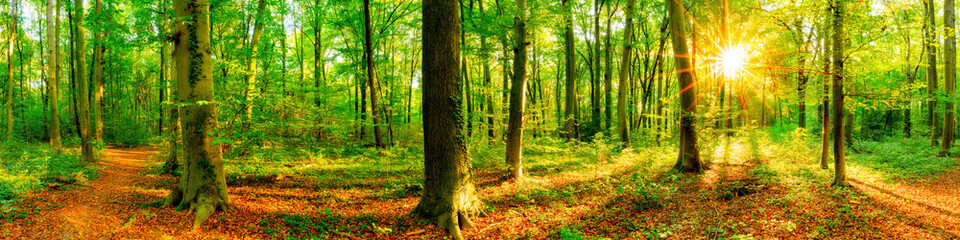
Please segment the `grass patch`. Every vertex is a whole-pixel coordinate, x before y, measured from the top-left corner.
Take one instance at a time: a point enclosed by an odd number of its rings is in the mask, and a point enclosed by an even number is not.
[[[928,139],[914,138],[891,138],[881,142],[873,141],[859,141],[857,147],[859,153],[852,154],[848,159],[851,163],[857,164],[880,172],[887,180],[906,180],[910,181],[941,174],[953,168],[957,163],[956,159],[949,157],[937,157],[938,148],[932,147]]]

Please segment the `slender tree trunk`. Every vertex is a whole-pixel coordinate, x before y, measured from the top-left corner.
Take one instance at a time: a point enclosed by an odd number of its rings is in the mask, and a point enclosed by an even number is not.
[[[502,49],[502,57],[500,58],[502,75],[501,96],[502,94],[501,101],[502,102],[501,106],[509,106],[509,94],[510,90],[509,87],[511,76],[509,61],[510,55],[508,39],[507,34],[508,31],[504,30],[498,35],[501,43]],[[504,12],[503,7],[499,5],[499,1],[495,1],[498,9],[498,16],[502,18],[504,17]],[[505,107],[500,107],[502,108],[501,113],[505,113],[509,110]],[[506,136],[504,134],[504,139]]]
[[[90,135],[89,98],[89,89],[87,77],[87,71],[85,57],[85,47],[83,21],[84,21],[83,6],[83,1],[74,1],[75,19],[74,31],[76,50],[75,54],[76,70],[76,78],[78,99],[77,112],[79,127],[79,133],[81,141],[82,150],[82,154],[85,161],[92,162],[95,160],[91,141],[93,141]]]
[[[371,116],[373,123],[376,147],[381,148],[386,147],[382,134],[382,130],[380,125],[380,121],[378,107],[378,89],[377,80],[375,77],[375,66],[372,47],[372,41],[369,0],[364,0],[364,15],[365,35],[364,50],[365,60],[367,64],[366,68],[367,72],[367,77],[369,84],[370,94]]]
[[[490,58],[489,48],[485,34],[480,34],[480,52],[482,64],[482,71],[484,86],[484,99],[486,103],[486,108],[487,134],[490,140],[492,141],[496,139],[495,132],[495,116],[493,95],[494,89],[492,82],[491,71],[489,62]],[[483,0],[479,1],[479,8],[480,14],[483,14],[484,9]]]
[[[676,57],[674,63],[678,73],[679,83],[681,95],[680,104],[681,117],[680,118],[680,148],[678,159],[674,168],[682,172],[692,172],[699,173],[703,172],[703,167],[700,161],[694,115],[696,112],[696,103],[695,101],[697,92],[690,62],[688,55],[686,40],[684,32],[686,20],[684,19],[685,9],[676,1],[668,1],[668,7],[670,14],[670,29],[673,34],[672,38],[674,53]]]
[[[610,130],[612,118],[612,107],[613,103],[612,98],[612,77],[613,63],[612,56],[611,37],[612,33],[611,28],[612,15],[610,15],[607,20],[606,24],[605,47],[604,51],[605,55],[604,81],[604,105],[605,121],[604,130]],[[610,8],[610,4],[607,4],[608,11],[612,11]]]
[[[432,220],[436,225],[445,230],[457,240],[464,239],[460,230],[473,229],[473,224],[469,216],[477,212],[482,204],[475,193],[470,162],[467,157],[466,138],[462,132],[465,123],[461,113],[463,106],[461,84],[459,77],[459,58],[460,54],[459,33],[460,25],[458,19],[459,12],[457,0],[424,0],[422,5],[423,27],[422,47],[423,55],[423,109],[425,182],[422,197],[413,214]]]
[[[107,33],[107,29],[100,27],[95,35],[95,46],[93,60],[93,74],[92,79],[93,91],[92,105],[94,112],[94,122],[93,126],[94,130],[94,141],[103,142],[103,111],[102,107],[104,67],[104,56],[106,49],[104,41],[104,37]],[[101,16],[102,12],[102,0],[95,0],[95,12],[97,16]],[[162,130],[162,121],[163,117],[161,116],[158,123],[158,135]],[[161,68],[161,82],[165,77]],[[161,55],[163,55],[164,48],[163,45]],[[162,94],[166,90],[161,90]],[[162,116],[162,108],[160,108],[161,114]],[[163,68],[163,62],[160,67]],[[96,23],[102,25],[103,23]]]
[[[577,106],[580,102],[577,100],[576,77],[577,73],[575,39],[573,29],[573,20],[572,11],[567,11],[565,18],[564,34],[565,38],[566,72],[566,104],[565,111],[566,133],[567,139],[572,140],[579,139]],[[569,0],[563,0],[563,7],[569,10],[572,9]]]
[[[178,88],[178,100],[189,104],[182,108],[183,112],[184,170],[177,186],[167,197],[158,202],[163,207],[177,206],[177,209],[188,209],[196,214],[191,231],[197,231],[204,222],[217,210],[226,210],[229,200],[225,178],[220,146],[211,143],[215,136],[214,132],[218,125],[216,104],[195,104],[201,101],[208,102],[215,101],[209,25],[209,4],[204,0],[173,0],[176,17],[174,31],[175,42],[174,55]]]
[[[591,132],[595,132],[601,129],[602,116],[601,107],[601,79],[600,66],[601,56],[600,47],[601,43],[600,30],[600,10],[602,7],[600,0],[594,0],[594,40],[593,49],[589,50],[592,52],[593,59],[591,61],[593,68],[591,79],[591,105],[592,127]]]
[[[314,35],[314,63],[313,68],[315,97],[314,101],[317,106],[321,107],[325,105],[326,101],[325,97],[322,96],[319,90],[321,86],[325,87],[327,83],[324,71],[325,65],[325,49],[322,43],[322,29],[323,31],[322,21],[324,10],[320,1],[321,0],[315,0],[314,4],[316,9],[313,21]]]
[[[926,19],[924,27],[926,34],[925,46],[927,47],[927,98],[927,123],[928,127],[931,131],[933,144],[937,144],[940,132],[939,118],[936,111],[938,102],[935,94],[937,90],[938,82],[936,63],[936,56],[937,50],[935,11],[933,1],[924,1],[924,12]]]
[[[266,16],[266,4],[265,0],[259,0],[257,10],[253,34],[248,44],[247,68],[246,71],[244,98],[245,124],[248,124],[252,123],[253,106],[254,98],[254,93],[260,92],[259,91],[256,86],[257,62],[259,55],[258,48],[264,24],[264,22],[268,16]]]
[[[620,141],[627,146],[630,146],[630,125],[627,118],[628,92],[630,90],[628,82],[630,65],[631,65],[632,49],[630,40],[633,39],[633,30],[634,26],[633,17],[635,5],[635,0],[628,0],[625,12],[626,25],[623,43],[623,50],[621,56],[618,90],[618,125]]]
[[[945,109],[943,133],[943,139],[940,150],[939,155],[943,156],[947,156],[954,143],[954,137],[956,121],[955,116],[955,106],[954,102],[955,98],[954,94],[956,86],[956,37],[954,33],[956,28],[955,15],[954,0],[944,0],[944,15],[945,35],[944,52],[945,74],[945,86],[946,94],[948,99],[945,104]]]
[[[511,92],[506,151],[506,162],[508,166],[508,179],[518,179],[522,177],[522,169],[521,146],[522,141],[524,116],[525,112],[526,84],[527,86],[526,73],[527,58],[526,39],[527,35],[525,27],[525,0],[516,0],[517,12],[514,21],[515,42],[514,49],[514,73],[512,81]]]
[[[844,102],[843,79],[844,70],[843,67],[844,35],[843,28],[844,0],[833,0],[833,15],[833,71],[833,103],[834,107],[833,111],[834,139],[833,149],[834,153],[835,175],[834,186],[849,186],[846,180],[845,170],[844,127]]]
[[[288,96],[287,85],[287,43],[287,39],[286,30],[284,26],[281,32],[281,40],[280,38],[281,44],[280,56],[281,62],[281,92],[283,96]],[[282,13],[280,21],[283,24],[285,24],[285,17],[286,13]]]
[[[7,57],[7,69],[6,100],[5,104],[7,112],[7,121],[6,142],[12,141],[14,120],[13,115],[13,97],[14,99],[13,88],[15,87],[13,77],[13,46],[16,38],[16,34],[18,13],[18,1],[13,1],[10,8],[11,12],[11,21],[8,29],[7,30],[9,35]]]
[[[61,138],[59,114],[59,90],[58,65],[59,61],[58,54],[58,38],[59,12],[55,13],[55,7],[59,5],[59,0],[55,6],[54,0],[46,0],[46,16],[47,21],[46,25],[47,31],[47,59],[48,81],[47,79],[48,102],[50,118],[49,127],[48,126],[50,143],[52,147],[57,148],[61,147]]]
[[[821,121],[822,126],[821,135],[821,150],[820,167],[823,169],[829,169],[828,165],[830,148],[828,147],[830,142],[830,104],[830,86],[829,77],[831,74],[831,63],[830,44],[830,40],[826,37],[831,28],[827,21],[829,21],[829,14],[826,14],[825,18],[826,18],[820,33],[821,39],[821,48],[823,63],[823,70],[825,73],[822,78],[822,89],[821,106],[822,110]]]

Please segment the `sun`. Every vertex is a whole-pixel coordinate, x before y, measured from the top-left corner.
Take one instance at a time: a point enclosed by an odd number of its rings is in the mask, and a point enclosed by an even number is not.
[[[718,69],[726,78],[735,78],[743,72],[745,71],[749,56],[747,50],[741,45],[733,45],[721,51],[717,59]]]

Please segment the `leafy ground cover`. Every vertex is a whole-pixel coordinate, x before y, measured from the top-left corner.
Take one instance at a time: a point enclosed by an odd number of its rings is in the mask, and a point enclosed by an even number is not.
[[[593,142],[569,143],[545,137],[525,143],[524,158],[527,176],[522,182],[501,182],[503,147],[498,145],[471,145],[478,192],[486,204],[485,211],[475,218],[477,228],[464,233],[471,239],[713,239],[828,238],[833,239],[872,238],[947,239],[960,237],[960,169],[955,158],[932,157],[928,141],[917,139],[888,139],[881,142],[857,141],[847,167],[853,188],[831,188],[832,170],[819,169],[819,144],[802,130],[764,133],[705,136],[717,140],[701,146],[701,152],[710,168],[702,175],[683,175],[668,170],[675,161],[676,146],[657,146],[653,141],[628,150],[599,138]],[[445,232],[408,214],[417,204],[422,180],[422,153],[417,146],[400,145],[381,152],[353,146],[307,148],[274,143],[230,157],[226,165],[232,205],[228,211],[216,215],[199,232],[187,233],[192,218],[173,209],[137,208],[142,204],[162,198],[176,182],[175,176],[157,174],[163,162],[155,150],[147,147],[105,150],[102,162],[91,166],[78,165],[65,173],[26,167],[64,163],[56,159],[74,159],[70,152],[53,153],[28,147],[4,153],[2,185],[9,189],[5,207],[15,215],[3,217],[0,238],[67,238],[238,239],[445,239]],[[53,174],[72,175],[79,173],[84,179],[60,188],[48,188],[44,177]],[[99,170],[99,177],[94,176],[89,169]]]

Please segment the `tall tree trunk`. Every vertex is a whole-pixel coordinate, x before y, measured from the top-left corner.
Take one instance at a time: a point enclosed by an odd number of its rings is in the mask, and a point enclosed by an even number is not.
[[[833,149],[834,153],[835,173],[834,186],[849,186],[846,180],[845,170],[844,127],[844,102],[843,79],[844,70],[843,67],[844,35],[843,28],[844,0],[833,0],[833,69],[833,103],[834,107],[833,111],[834,139]]]
[[[936,63],[937,44],[936,33],[935,9],[933,1],[924,1],[924,12],[926,20],[924,25],[924,29],[926,34],[925,45],[927,48],[927,97],[927,124],[932,133],[931,137],[934,144],[937,144],[940,133],[939,118],[936,111],[938,102],[935,94],[937,90],[938,82]]]
[[[6,100],[5,105],[7,112],[7,121],[6,142],[12,141],[14,120],[13,115],[13,97],[14,99],[13,88],[15,87],[13,77],[13,46],[16,38],[18,11],[18,5],[19,1],[14,0],[10,8],[11,12],[11,21],[8,29],[7,30],[9,35],[7,57],[7,69]]]
[[[945,109],[943,133],[943,139],[940,150],[939,155],[943,156],[947,156],[954,143],[954,137],[956,121],[955,116],[955,106],[954,102],[955,98],[954,94],[956,86],[956,35],[954,34],[956,25],[955,20],[955,15],[954,0],[944,0],[944,28],[948,30],[945,33],[944,54],[945,74],[945,88],[948,99],[945,104]]]
[[[197,230],[216,210],[226,210],[229,200],[225,178],[220,146],[211,143],[215,136],[214,132],[218,125],[216,104],[195,104],[201,101],[208,102],[215,101],[209,25],[209,4],[204,0],[173,0],[176,17],[174,32],[175,41],[174,56],[176,71],[178,100],[188,104],[182,108],[183,114],[183,125],[184,159],[185,167],[177,186],[170,194],[159,202],[162,207],[177,206],[177,209],[188,209],[196,214],[191,231]]]
[[[94,42],[95,46],[93,57],[93,74],[92,79],[93,91],[92,106],[94,110],[93,137],[97,142],[103,142],[103,111],[102,107],[104,67],[104,56],[106,49],[103,38],[108,30],[102,27],[104,25],[98,22],[101,26],[95,34]],[[100,19],[102,14],[102,0],[95,0],[95,13]],[[158,135],[162,132],[162,118],[164,117],[160,116],[158,126]],[[163,67],[165,63],[161,62],[161,82],[165,79]],[[161,55],[164,55],[165,49],[164,44],[161,44]],[[165,93],[166,89],[161,89],[161,93]],[[163,111],[160,107],[161,115]],[[161,61],[166,60],[162,58]],[[161,102],[163,97],[161,96]]]
[[[623,41],[623,50],[621,56],[618,90],[618,125],[620,140],[623,143],[627,146],[630,146],[630,124],[627,119],[628,91],[630,90],[628,82],[632,53],[631,41],[633,38],[633,30],[634,26],[633,17],[635,5],[635,0],[628,0],[625,12],[626,26]]]
[[[601,127],[602,116],[601,107],[601,86],[600,63],[601,59],[600,44],[601,40],[600,35],[600,10],[602,7],[600,0],[594,0],[594,40],[593,49],[588,50],[592,52],[593,59],[591,61],[593,68],[591,79],[591,106],[592,126],[591,133],[599,131]]]
[[[79,133],[81,141],[83,160],[90,162],[94,162],[94,155],[92,147],[90,132],[89,101],[89,89],[87,77],[87,70],[85,58],[85,46],[83,22],[84,22],[83,1],[75,1],[74,10],[76,11],[74,17],[76,19],[74,27],[75,40],[76,50],[75,48],[76,77],[78,100],[77,113],[79,125]]]
[[[259,92],[256,85],[256,78],[257,70],[256,66],[259,55],[258,48],[264,24],[264,23],[268,17],[266,14],[266,0],[259,0],[258,3],[253,35],[248,43],[249,44],[247,48],[249,52],[247,58],[245,84],[244,98],[245,124],[251,124],[253,111],[254,94]]]
[[[288,96],[287,85],[287,41],[287,32],[285,28],[285,17],[286,13],[282,13],[280,21],[282,24],[281,37],[280,42],[281,40],[280,60],[281,58],[281,90],[282,96]]]
[[[325,49],[322,43],[322,31],[323,29],[322,20],[324,12],[320,0],[315,0],[314,5],[315,9],[316,9],[313,21],[314,35],[314,68],[313,72],[314,78],[314,85],[315,97],[314,102],[319,107],[325,106],[326,100],[320,93],[319,88],[327,84],[324,68],[325,68]]]
[[[612,98],[612,74],[613,66],[611,40],[612,33],[611,28],[612,14],[608,16],[606,24],[606,33],[604,41],[605,47],[604,51],[605,55],[604,79],[604,105],[605,121],[604,130],[610,130],[612,118],[612,107],[613,103]],[[612,11],[610,8],[610,4],[607,4],[608,11]]]
[[[499,35],[499,39],[501,43],[502,49],[502,57],[500,58],[502,75],[501,96],[502,108],[500,112],[505,114],[508,110],[509,100],[509,94],[510,90],[509,87],[511,76],[511,71],[509,63],[510,53],[510,45],[508,42],[508,31],[504,30]],[[498,16],[503,18],[505,14],[503,8],[499,5],[499,1],[495,1],[498,9]],[[502,137],[506,138],[505,133]]]
[[[491,71],[489,61],[490,55],[485,34],[480,34],[480,52],[482,64],[482,71],[484,86],[484,99],[486,103],[486,108],[487,134],[490,140],[492,141],[496,139],[495,132],[495,116],[493,94],[494,96],[494,88],[492,85]],[[483,14],[484,8],[482,0],[479,0],[479,8],[480,14]]]
[[[467,157],[466,138],[462,132],[465,123],[461,113],[463,106],[461,83],[459,77],[459,58],[460,54],[459,33],[460,25],[458,19],[459,12],[457,0],[424,0],[422,6],[423,26],[422,46],[423,56],[423,110],[425,183],[422,198],[412,213],[431,220],[438,226],[446,230],[457,240],[462,239],[461,229],[472,229],[473,225],[469,216],[478,211],[482,204],[475,193],[470,162]]]
[[[680,120],[680,144],[678,160],[674,168],[682,172],[693,172],[698,173],[703,172],[703,167],[700,161],[696,130],[695,125],[696,102],[695,102],[697,91],[693,77],[690,59],[688,55],[686,40],[684,32],[686,20],[684,19],[685,9],[676,1],[668,1],[668,7],[670,14],[670,25],[672,36],[674,55],[681,57],[676,57],[674,63],[678,76],[681,95],[680,100],[681,115]]]
[[[825,73],[822,77],[822,89],[821,106],[822,110],[821,121],[822,126],[821,133],[821,150],[820,167],[823,169],[829,169],[828,163],[830,150],[828,146],[830,142],[829,136],[830,126],[830,99],[829,95],[830,91],[829,77],[831,74],[831,63],[830,44],[830,40],[826,37],[831,28],[827,21],[829,21],[829,10],[828,10],[820,33],[821,39],[821,47],[823,66],[823,70]]]
[[[381,148],[386,147],[382,134],[382,130],[380,124],[378,98],[378,87],[377,80],[375,77],[375,66],[372,47],[372,41],[369,0],[364,0],[364,18],[365,32],[364,53],[365,57],[368,83],[370,91],[370,96],[371,116],[373,124],[376,147]]]
[[[566,100],[565,115],[566,135],[569,140],[579,139],[578,122],[578,115],[577,110],[579,102],[577,99],[576,78],[577,73],[575,39],[573,29],[573,22],[572,9],[569,0],[563,0],[563,7],[568,10],[565,19],[564,34],[566,62]]]
[[[514,48],[514,73],[512,81],[511,92],[506,151],[506,162],[508,166],[508,179],[519,179],[522,175],[521,145],[522,141],[525,102],[527,81],[526,76],[527,55],[526,42],[527,33],[525,27],[525,0],[516,0],[517,12],[514,21],[514,39],[515,43]]]
[[[59,3],[59,0],[55,6],[54,0],[46,0],[47,56],[47,71],[48,69],[47,91],[50,120],[48,129],[49,133],[50,145],[58,149],[61,145],[61,136],[59,114],[59,92],[58,65],[59,61],[58,54],[58,35],[59,13],[55,13],[55,8]]]
[[[798,128],[806,128],[806,84],[808,80],[804,72],[804,65],[806,61],[806,54],[807,50],[806,43],[801,43],[801,47],[798,51],[798,66],[797,79],[798,83],[797,87],[798,93]],[[802,24],[801,26],[798,20],[798,30],[797,32],[801,34],[801,40],[802,38]]]

